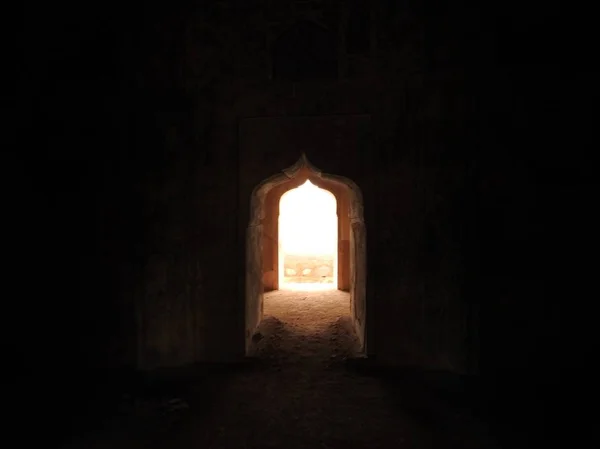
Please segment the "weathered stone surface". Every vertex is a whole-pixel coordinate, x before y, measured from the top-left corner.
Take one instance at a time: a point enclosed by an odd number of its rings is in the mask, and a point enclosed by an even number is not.
[[[211,143],[203,146],[204,166],[188,162],[184,167],[195,168],[185,187],[176,173],[167,174],[164,201],[183,196],[195,210],[185,232],[175,220],[160,232],[167,232],[185,242],[193,234],[197,240],[200,259],[223,268],[204,267],[202,298],[192,303],[197,315],[194,325],[187,317],[163,319],[175,327],[158,332],[162,308],[150,313],[160,302],[156,293],[138,315],[152,336],[161,343],[140,342],[137,346],[140,359],[146,351],[157,355],[149,358],[158,362],[163,352],[166,364],[185,363],[191,358],[205,359],[217,354],[243,354],[243,342],[260,320],[260,301],[244,306],[244,296],[277,287],[276,235],[273,223],[251,215],[251,193],[259,184],[294,163],[302,152],[307,152],[313,163],[326,173],[343,175],[356,182],[362,191],[361,203],[348,203],[350,218],[365,213],[365,223],[378,231],[367,234],[359,226],[340,231],[339,287],[365,297],[367,302],[354,305],[353,313],[361,335],[370,334],[368,349],[382,361],[416,363],[464,371],[465,315],[455,272],[460,265],[460,255],[443,233],[450,230],[442,224],[444,210],[452,211],[453,188],[460,189],[464,167],[442,160],[437,145],[450,146],[449,130],[457,137],[461,131],[460,78],[445,67],[430,73],[414,70],[420,63],[401,53],[395,57],[375,52],[365,59],[348,59],[342,45],[338,61],[341,68],[363,63],[364,70],[342,70],[339,75],[347,81],[298,79],[295,84],[269,77],[268,70],[261,76],[264,58],[254,55],[246,60],[237,56],[261,50],[259,34],[267,32],[267,53],[278,59],[264,21],[257,16],[238,29],[234,17],[221,12],[221,19],[209,25],[199,21],[186,36],[188,52],[180,62],[191,70],[183,79],[205,79],[204,84],[214,86],[214,110],[201,110],[213,123]],[[357,246],[367,253],[366,278],[358,281],[365,289],[364,293],[356,292],[355,267],[348,263],[356,254]],[[262,15],[273,27],[279,19],[281,32],[293,23],[294,11],[282,8],[279,15]],[[248,254],[248,247],[259,248],[255,225],[261,224],[267,246],[259,260]],[[232,298],[227,300],[219,289],[223,279],[236,279],[226,283]],[[193,103],[206,104],[197,90],[188,90]],[[400,58],[404,65],[382,67],[383,62]],[[186,341],[177,336],[187,325],[192,330]],[[365,330],[370,318],[380,337]],[[394,275],[383,274],[381,267],[395,265]],[[179,301],[175,290],[169,290],[170,301]],[[247,263],[261,264],[263,268],[246,269]],[[202,78],[202,63],[212,71]],[[423,265],[420,260],[431,249],[439,252],[425,257]],[[346,27],[349,15],[336,23]],[[202,335],[220,335],[204,341]],[[175,219],[173,205],[167,215]],[[429,187],[437,184],[440,195]],[[224,262],[230,258],[239,260],[233,264]],[[270,59],[271,71],[278,61]],[[217,56],[222,63],[209,63]],[[243,120],[245,117],[273,117]],[[235,74],[226,69],[235,66]],[[406,320],[399,327],[396,320]]]
[[[175,104],[173,94],[160,94],[171,99],[153,107],[165,134],[166,154],[178,163],[163,169],[139,188],[148,208],[148,245],[149,269],[136,286],[137,363],[140,367],[178,364],[243,353],[243,342],[260,317],[260,304],[244,306],[246,292],[277,287],[274,223],[262,223],[269,251],[261,257],[262,269],[246,270],[248,254],[246,245],[259,246],[248,225],[264,217],[250,217],[250,199],[253,188],[290,165],[306,150],[313,163],[327,173],[342,175],[356,182],[362,191],[362,204],[347,204],[351,218],[364,212],[366,225],[375,228],[374,233],[340,228],[339,287],[352,292],[354,267],[349,264],[358,243],[367,253],[365,304],[356,304],[354,315],[363,335],[369,316],[381,339],[371,330],[369,350],[381,360],[411,363],[416,353],[421,363],[464,370],[465,316],[456,272],[460,266],[460,252],[449,240],[449,221],[465,172],[458,154],[448,159],[450,143],[461,136],[463,111],[458,68],[443,66],[427,74],[410,52],[418,52],[419,27],[410,28],[418,15],[413,12],[404,17],[403,51],[393,57],[377,35],[397,27],[388,23],[394,15],[375,13],[369,25],[377,31],[368,46],[377,50],[364,53],[360,43],[352,43],[352,59],[342,43],[336,56],[344,80],[300,79],[294,84],[271,77],[278,57],[274,46],[279,35],[269,35],[269,29],[279,28],[279,34],[310,13],[281,6],[279,12],[250,9],[243,28],[233,9],[222,6],[212,12],[220,17],[215,21],[199,12],[190,15],[180,33],[174,27],[165,42],[186,42],[176,59],[183,72],[170,72],[167,54],[153,52],[154,76],[143,78],[148,88],[158,92],[167,85],[183,99]],[[323,17],[325,28],[349,25],[353,11],[338,16],[324,4],[313,4],[313,15]],[[182,121],[188,107],[194,111],[194,122]],[[394,275],[383,274],[385,266],[395,266]],[[182,250],[188,262],[175,254]],[[201,274],[191,275],[189,265]]]
[[[40,338],[22,337],[28,355],[43,341],[46,366],[88,366],[89,371],[134,368],[176,367],[199,361],[238,360],[244,356],[247,332],[260,318],[260,303],[246,306],[247,287],[258,298],[262,287],[276,288],[275,255],[265,256],[247,281],[248,248],[260,246],[248,226],[261,226],[273,249],[273,225],[251,212],[252,190],[296,162],[303,151],[323,173],[343,176],[360,186],[362,200],[339,204],[352,216],[363,213],[365,229],[358,223],[339,230],[340,288],[356,293],[356,266],[349,266],[358,245],[365,250],[364,303],[356,303],[352,314],[366,338],[367,351],[381,363],[409,364],[464,373],[484,373],[501,385],[516,366],[535,369],[529,380],[561,377],[543,370],[552,363],[564,335],[557,336],[563,309],[548,305],[558,297],[576,302],[580,281],[594,277],[586,271],[567,283],[581,258],[570,247],[587,248],[594,221],[568,218],[594,209],[592,165],[577,153],[591,141],[581,125],[572,133],[559,118],[565,111],[586,125],[594,114],[582,114],[571,99],[569,108],[557,108],[556,86],[566,85],[550,62],[562,59],[542,45],[516,45],[529,29],[524,18],[491,21],[481,12],[472,15],[462,7],[373,1],[368,42],[345,43],[352,14],[336,1],[312,2],[297,9],[289,2],[222,2],[172,3],[168,8],[148,6],[143,15],[107,14],[80,20],[79,40],[68,34],[52,38],[52,33],[72,29],[60,21],[30,18],[29,31],[18,37],[26,48],[15,91],[22,95],[10,114],[24,125],[8,127],[23,150],[6,160],[7,204],[16,208],[8,239],[16,248],[9,264],[28,269],[18,286],[37,287],[40,305],[7,316],[28,317],[41,326]],[[335,36],[337,71],[336,79],[288,80],[274,78],[275,47],[279,37],[301,20],[312,20]],[[584,71],[569,84],[573,98],[593,98],[583,86],[595,77]],[[595,326],[576,326],[582,336],[570,348],[583,347]],[[501,24],[507,39],[495,39]],[[578,244],[561,243],[565,235]],[[16,189],[26,189],[21,202]]]

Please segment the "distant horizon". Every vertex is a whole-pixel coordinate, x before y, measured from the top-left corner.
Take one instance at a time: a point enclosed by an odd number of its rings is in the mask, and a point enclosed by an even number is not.
[[[280,200],[279,233],[281,248],[286,254],[309,255],[328,255],[337,252],[337,229],[338,225],[337,208],[335,196],[331,192],[319,188],[307,180],[304,184],[283,194]]]

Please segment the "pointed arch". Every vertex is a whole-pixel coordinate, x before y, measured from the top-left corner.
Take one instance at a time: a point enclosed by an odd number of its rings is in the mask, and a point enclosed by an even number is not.
[[[351,314],[363,351],[366,352],[366,227],[364,221],[362,192],[352,180],[342,176],[324,173],[310,162],[304,151],[297,162],[258,184],[253,190],[250,200],[250,215],[246,235],[246,277],[245,281],[246,321],[246,349],[248,350],[252,336],[262,317],[263,309],[263,296],[265,291],[278,289],[278,241],[277,218],[279,214],[279,200],[285,192],[299,186],[307,180],[319,187],[332,193],[336,197],[339,221],[338,236],[338,289],[350,291]]]

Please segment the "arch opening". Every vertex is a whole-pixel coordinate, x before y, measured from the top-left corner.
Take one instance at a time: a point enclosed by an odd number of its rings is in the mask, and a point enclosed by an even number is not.
[[[347,312],[359,341],[360,353],[367,355],[366,298],[366,229],[363,216],[362,192],[353,181],[345,177],[323,173],[311,164],[304,153],[296,164],[267,179],[254,188],[250,201],[250,221],[247,229],[246,252],[246,287],[245,291],[246,313],[246,354],[252,346],[252,338],[263,318],[265,297],[284,289],[307,290],[329,290],[347,298]],[[313,240],[304,246],[305,252],[318,252],[314,249],[321,245],[330,249],[331,276],[318,279],[307,271],[308,277],[299,282],[298,270],[286,272],[286,253],[299,252],[301,240],[312,236]],[[321,207],[330,211],[321,215],[327,215],[328,219],[314,222],[300,230],[296,225],[296,242],[285,244],[286,236],[294,236],[294,231],[279,228],[282,214],[284,225],[295,219],[305,224],[309,220],[310,200],[305,200],[304,206],[296,206],[295,213],[285,218],[291,207],[285,204],[304,190],[322,194]],[[315,239],[315,235],[320,230],[322,234]]]
[[[337,288],[338,279],[338,235],[337,201],[332,193],[313,184],[307,179],[302,185],[283,193],[279,201],[278,234],[278,289],[295,290],[332,290]]]

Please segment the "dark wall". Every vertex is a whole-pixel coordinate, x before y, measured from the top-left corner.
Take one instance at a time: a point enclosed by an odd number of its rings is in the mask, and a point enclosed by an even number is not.
[[[593,138],[589,120],[591,111],[588,96],[594,95],[586,49],[590,30],[582,16],[575,18],[563,7],[558,21],[559,4],[552,4],[544,13],[526,8],[518,15],[507,9],[494,13],[494,56],[474,94],[478,101],[479,138],[482,145],[474,189],[476,209],[469,221],[471,257],[474,264],[469,267],[469,290],[476,303],[478,357],[485,377],[490,380],[497,412],[521,423],[523,430],[564,426],[578,419],[578,431],[570,433],[571,444],[585,434],[582,413],[572,405],[576,394],[593,397],[592,374],[585,355],[596,345],[588,319],[579,313],[589,309],[589,293],[595,289],[590,283],[588,253],[597,247],[596,222],[587,206],[597,191],[597,183],[588,163]],[[559,404],[559,399],[569,406],[572,416]],[[554,439],[559,442],[563,432],[557,429]],[[565,33],[555,33],[559,22]]]
[[[152,27],[158,17],[168,22],[170,15],[147,11],[139,17],[133,5],[115,14],[109,3],[94,10],[91,6],[79,9],[60,5],[25,12],[16,40],[20,51],[14,65],[17,74],[13,110],[14,126],[10,130],[10,143],[14,150],[8,152],[4,167],[11,232],[7,234],[11,272],[7,279],[12,291],[21,291],[8,308],[12,315],[6,326],[13,374],[27,397],[36,402],[38,411],[57,425],[49,427],[48,439],[72,427],[69,421],[119,396],[116,374],[135,368],[137,334],[133,290],[145,261],[164,241],[151,234],[170,220],[167,204],[159,199],[148,202],[147,189],[162,190],[168,174],[173,172],[177,145],[168,142],[168,129],[174,123],[180,124],[190,119],[189,104],[172,82],[168,61],[152,69],[149,65],[169,36]],[[203,124],[194,130],[202,134]]]
[[[593,74],[585,48],[586,27],[582,26],[568,53],[554,31],[557,9],[551,5],[542,13],[522,7],[517,15],[507,6],[477,11],[458,4],[451,10],[429,2],[398,5],[392,2],[376,2],[368,45],[350,39],[352,48],[338,53],[338,80],[309,81],[295,85],[275,77],[272,45],[291,20],[285,3],[261,13],[260,2],[228,2],[217,6],[174,4],[167,10],[144,6],[81,12],[76,24],[71,10],[36,11],[22,26],[11,139],[16,151],[7,154],[5,195],[11,211],[7,236],[13,283],[21,296],[8,303],[18,318],[6,326],[17,369],[46,398],[79,405],[106,390],[97,389],[122,370],[236,357],[243,333],[242,285],[223,281],[243,277],[239,269],[217,269],[227,257],[244,258],[239,232],[248,217],[240,216],[239,179],[250,176],[239,163],[239,122],[243,117],[370,114],[369,159],[362,172],[340,174],[355,178],[371,201],[364,206],[369,236],[370,298],[378,314],[377,348],[382,360],[481,374],[499,402],[525,397],[531,407],[564,384],[565,372],[589,376],[586,360],[595,340],[590,315],[593,271],[583,255],[595,246],[593,214],[596,182],[585,157],[591,141],[589,108]],[[338,36],[337,2],[323,2],[322,23]],[[336,174],[338,154],[323,151],[310,159],[317,167]],[[296,151],[280,154],[269,159],[295,162]],[[76,379],[87,393],[74,387]]]

